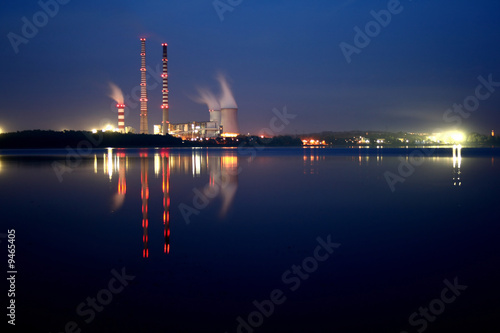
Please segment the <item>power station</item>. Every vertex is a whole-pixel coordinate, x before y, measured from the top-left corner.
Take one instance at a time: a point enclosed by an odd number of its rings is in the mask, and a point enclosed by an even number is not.
[[[162,117],[161,125],[154,125],[154,134],[171,135],[187,140],[223,137],[235,137],[239,135],[239,129],[237,119],[237,110],[235,103],[230,103],[226,105],[224,102],[220,102],[221,109],[209,109],[209,121],[193,121],[182,123],[171,124],[169,118],[169,100],[168,77],[168,66],[167,43],[162,43],[162,70],[161,74],[162,86],[162,103],[161,105]],[[147,106],[148,98],[147,90],[146,59],[146,38],[140,38],[141,50],[140,54],[141,58],[141,65],[140,70],[141,74],[140,115],[140,134],[148,134],[148,110]],[[123,110],[126,105],[121,104],[117,105],[119,111],[119,127],[120,131],[124,131],[124,123]]]

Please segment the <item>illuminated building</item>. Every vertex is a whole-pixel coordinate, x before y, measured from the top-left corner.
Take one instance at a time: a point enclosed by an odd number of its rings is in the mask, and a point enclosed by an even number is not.
[[[154,133],[155,135],[162,134],[162,125],[154,125]]]
[[[303,139],[302,142],[304,146],[313,146],[326,145],[326,144],[325,140],[321,141],[320,140],[308,139]],[[263,138],[263,136],[260,137]]]
[[[220,127],[218,127],[217,122],[211,121],[204,122],[194,122],[174,124],[170,124],[170,130],[169,134],[178,137],[182,138],[183,140],[187,140],[201,138],[211,138],[220,136],[222,131]]]

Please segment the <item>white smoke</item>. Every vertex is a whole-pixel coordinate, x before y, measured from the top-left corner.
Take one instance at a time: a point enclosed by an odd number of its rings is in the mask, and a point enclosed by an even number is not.
[[[216,96],[209,90],[205,88],[197,88],[198,92],[198,96],[192,98],[196,103],[206,104],[209,110],[220,110],[220,104]]]
[[[111,91],[109,95],[109,97],[113,99],[118,104],[124,104],[124,97],[122,92],[120,88],[115,84],[111,82],[109,82],[109,86]]]
[[[206,106],[211,110],[221,110],[221,108],[238,108],[236,103],[232,92],[228,82],[224,75],[219,73],[216,77],[217,81],[220,83],[220,97],[216,97],[209,89],[205,88],[197,88],[198,95],[194,97],[191,97],[195,102],[208,105]]]
[[[219,100],[221,108],[237,108],[237,104],[236,103],[230,87],[224,75],[220,74],[217,75],[217,80],[218,80],[221,86],[221,94]]]

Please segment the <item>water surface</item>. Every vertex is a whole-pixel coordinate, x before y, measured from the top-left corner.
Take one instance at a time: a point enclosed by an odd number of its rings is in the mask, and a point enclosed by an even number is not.
[[[489,325],[497,326],[500,271],[498,191],[500,183],[498,149],[464,149],[453,157],[452,149],[437,149],[414,160],[411,149],[386,149],[277,148],[261,150],[195,149],[103,149],[69,156],[66,150],[0,151],[1,233],[16,229],[16,324],[40,331],[63,332],[68,322],[84,332],[412,332],[425,328],[427,332],[478,332]],[[440,300],[444,289],[455,280],[466,287],[448,304]],[[435,315],[408,317],[433,303]],[[388,173],[402,178],[391,187],[387,181]],[[124,272],[131,277],[121,285],[115,276]],[[319,246],[326,241],[336,244],[329,250]],[[6,238],[2,238],[2,253],[6,253]],[[269,305],[272,297],[280,304]],[[454,294],[444,293],[449,300]],[[92,298],[98,299],[93,309]]]

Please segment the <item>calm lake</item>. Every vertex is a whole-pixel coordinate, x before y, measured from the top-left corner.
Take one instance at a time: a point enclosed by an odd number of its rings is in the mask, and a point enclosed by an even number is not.
[[[15,296],[4,300],[4,312],[8,314],[9,299],[15,299],[16,330],[25,327],[37,332],[351,332],[498,332],[500,264],[499,220],[500,150],[493,148],[459,149],[445,148],[271,148],[267,149],[167,148],[163,149],[104,149],[69,153],[65,150],[0,150],[0,245],[5,276],[8,269],[8,230],[15,229]],[[4,282],[4,296],[12,285]]]

